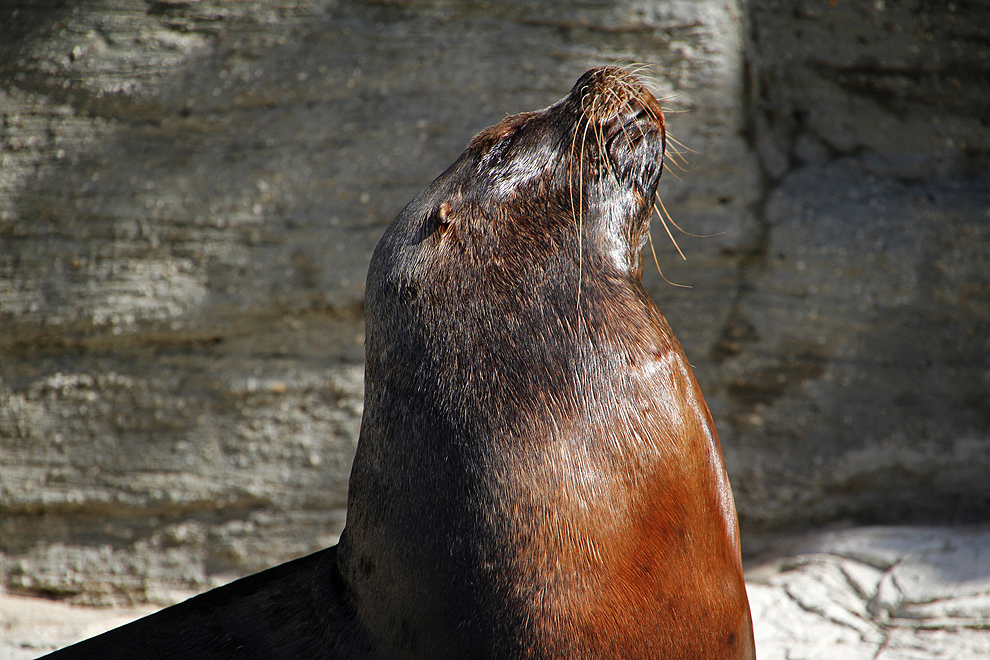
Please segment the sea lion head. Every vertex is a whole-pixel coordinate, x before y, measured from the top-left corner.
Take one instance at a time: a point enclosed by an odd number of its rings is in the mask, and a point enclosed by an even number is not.
[[[513,259],[513,271],[541,265],[547,259],[555,259],[563,246],[580,267],[597,267],[638,275],[656,189],[663,167],[666,135],[662,110],[657,100],[635,76],[618,67],[602,67],[585,72],[567,96],[544,110],[513,115],[476,135],[460,158],[404,209],[383,241],[385,249],[398,243],[405,248],[399,258],[402,265],[415,270],[426,262],[468,259],[476,266]]]

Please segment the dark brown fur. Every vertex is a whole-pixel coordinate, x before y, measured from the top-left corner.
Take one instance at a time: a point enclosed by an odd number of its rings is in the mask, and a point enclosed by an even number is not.
[[[631,75],[617,68],[601,68],[586,73],[566,98],[542,111],[513,116],[479,134],[458,161],[403,210],[378,244],[368,277],[365,415],[350,484],[347,525],[338,547],[222,588],[71,649],[65,657],[591,658],[753,658],[753,642],[731,495],[711,417],[679,344],[641,285],[641,254],[663,161],[665,128],[657,100]]]

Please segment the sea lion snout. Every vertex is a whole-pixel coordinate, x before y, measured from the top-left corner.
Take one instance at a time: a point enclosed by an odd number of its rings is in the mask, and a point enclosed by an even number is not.
[[[577,122],[576,131],[581,133],[582,144],[590,140],[605,153],[604,170],[624,185],[633,185],[644,201],[652,199],[662,171],[666,144],[666,130],[663,112],[658,100],[634,75],[616,67],[604,67],[587,72],[575,86],[570,95],[580,107],[581,117]]]

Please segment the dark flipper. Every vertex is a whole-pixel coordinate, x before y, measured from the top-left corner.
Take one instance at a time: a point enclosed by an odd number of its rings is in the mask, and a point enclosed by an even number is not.
[[[346,602],[336,560],[337,550],[335,546],[222,586],[126,625],[45,656],[54,660],[86,659],[115,660],[224,660],[228,659],[259,660],[338,658],[371,658],[366,639]]]

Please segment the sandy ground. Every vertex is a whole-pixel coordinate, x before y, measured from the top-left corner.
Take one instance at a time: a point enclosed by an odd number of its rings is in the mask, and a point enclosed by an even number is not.
[[[990,658],[990,528],[874,527],[856,528],[780,540],[774,552],[747,566],[747,579],[760,660],[973,660]],[[99,633],[155,611],[153,606],[115,609],[76,607],[41,599],[0,594],[0,660],[28,660],[65,645]]]
[[[150,606],[115,609],[71,606],[49,600],[2,594],[0,598],[0,660],[27,660],[72,643],[101,633],[156,611],[161,608]]]

